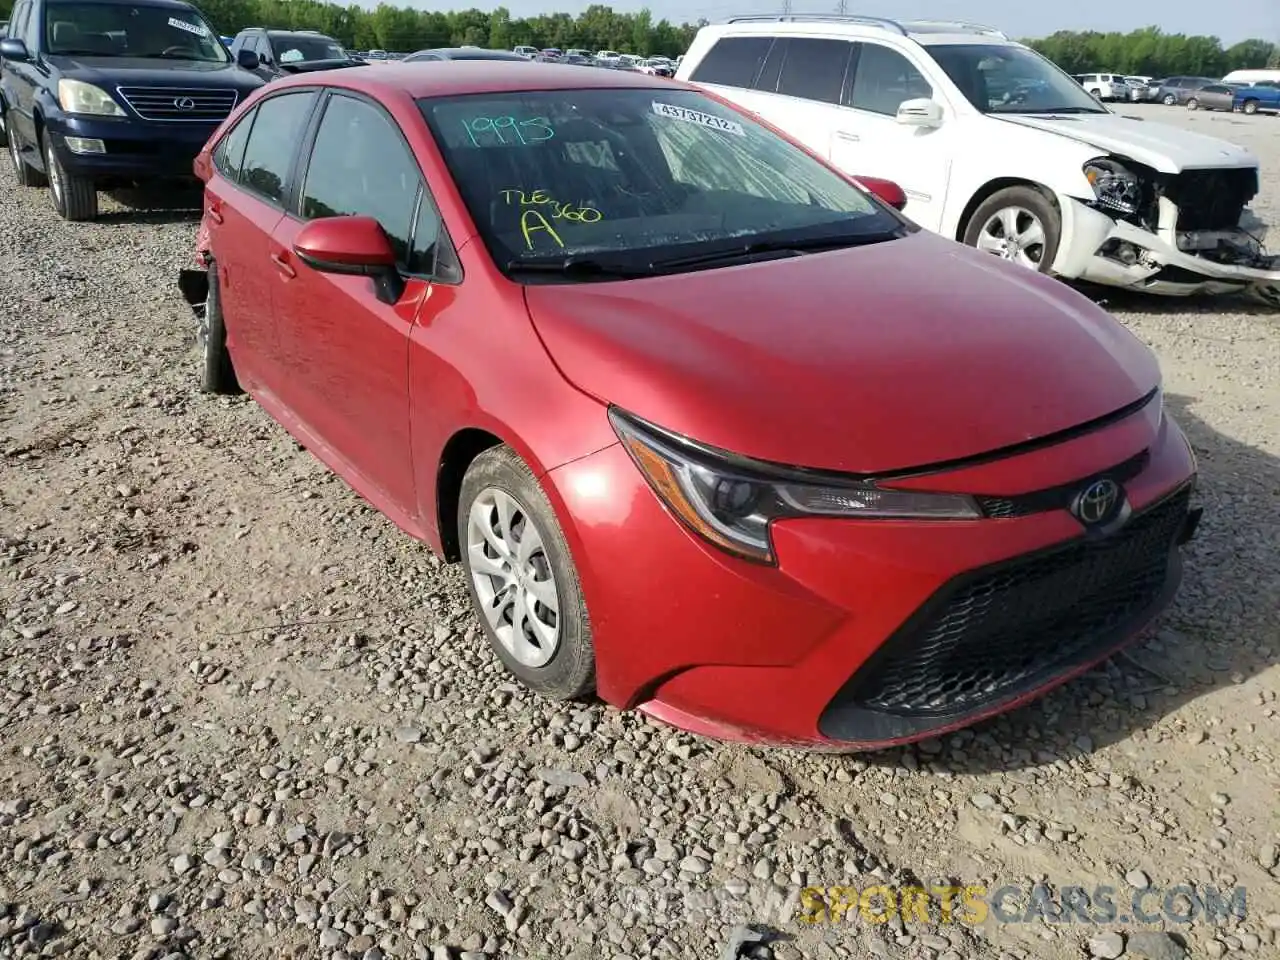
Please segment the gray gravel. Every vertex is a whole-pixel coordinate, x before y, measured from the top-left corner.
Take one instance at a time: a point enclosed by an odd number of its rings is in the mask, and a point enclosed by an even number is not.
[[[1280,925],[1278,705],[1280,682],[1280,326],[1276,315],[1238,302],[1191,304],[1112,297],[1111,308],[1162,357],[1171,409],[1198,449],[1207,515],[1180,600],[1144,643],[1039,703],[970,731],[883,755],[846,758],[735,748],[686,736],[607,708],[545,704],[513,685],[485,651],[460,578],[368,508],[247,400],[211,399],[196,393],[191,320],[175,289],[176,270],[191,259],[192,216],[112,206],[100,223],[73,226],[53,219],[45,192],[17,189],[6,165],[0,176],[0,816],[0,957],[153,958],[717,958],[732,935],[756,956],[1004,960],[1183,956],[1276,956]],[[1118,891],[1183,884],[1248,887],[1248,916],[1221,924],[1123,924],[802,924],[792,914],[798,887],[944,881],[974,884],[1110,885]],[[1264,157],[1267,185],[1258,210],[1280,224],[1280,119],[1209,116],[1152,108],[1143,111],[1247,142]],[[764,923],[794,938],[765,946],[735,925]]]

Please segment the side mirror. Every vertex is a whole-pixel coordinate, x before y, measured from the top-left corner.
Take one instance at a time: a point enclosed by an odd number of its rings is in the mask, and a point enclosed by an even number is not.
[[[907,204],[907,197],[903,188],[893,181],[872,177],[858,176],[853,179],[883,202],[901,212]]]
[[[0,57],[18,62],[27,61],[31,58],[23,40],[13,38],[0,39]]]
[[[260,64],[259,56],[253,51],[246,49],[241,49],[236,56],[236,62],[242,68],[248,70],[254,70],[258,68]]]
[[[396,303],[403,291],[404,283],[397,268],[396,255],[386,234],[376,219],[365,216],[336,216],[312,220],[299,230],[293,245],[293,251],[302,262],[318,272],[347,275],[368,276],[374,280],[378,298],[387,303]]]
[[[918,98],[904,101],[899,106],[895,118],[898,123],[903,125],[923,128],[940,126],[943,121],[943,112],[941,106],[936,102],[928,98]]]

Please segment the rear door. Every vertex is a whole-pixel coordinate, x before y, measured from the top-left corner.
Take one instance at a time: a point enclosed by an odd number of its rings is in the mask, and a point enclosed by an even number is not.
[[[861,133],[860,118],[840,108],[841,94],[854,48],[851,41],[831,38],[782,36],[775,39],[754,82],[753,108],[764,118],[779,127],[824,158],[831,157],[833,137],[842,136],[856,139]]]
[[[416,271],[411,255],[413,229],[420,204],[433,208],[418,165],[395,120],[375,103],[356,94],[332,92],[327,97],[298,191],[297,214],[279,220],[269,243],[269,255],[279,268],[276,295],[283,377],[290,386],[291,404],[309,429],[341,461],[350,482],[367,495],[381,495],[400,516],[417,516],[410,444],[408,373],[409,332],[430,285]],[[399,256],[401,272],[409,278],[397,303],[380,301],[371,278],[318,272],[299,261],[291,248],[300,230],[312,218],[365,215],[379,221]]]
[[[214,174],[205,186],[205,222],[209,225],[210,249],[215,262],[230,351],[242,384],[270,407],[273,397],[288,405],[291,389],[281,375],[283,364],[273,308],[273,296],[280,281],[269,251],[269,239],[284,215],[284,205],[300,142],[317,99],[315,90],[292,91],[264,99],[225,135],[213,152]]]

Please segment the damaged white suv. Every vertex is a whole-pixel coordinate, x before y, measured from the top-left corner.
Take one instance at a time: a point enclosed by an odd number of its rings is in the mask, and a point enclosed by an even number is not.
[[[834,15],[761,15],[736,18],[700,29],[677,74],[770,122],[850,174],[893,179],[907,194],[906,214],[927,229],[1059,277],[1175,295],[1247,291],[1280,306],[1280,258],[1266,254],[1259,225],[1245,208],[1259,190],[1258,160],[1251,152],[1223,140],[1111,112],[1050,61],[993,29],[972,24]]]

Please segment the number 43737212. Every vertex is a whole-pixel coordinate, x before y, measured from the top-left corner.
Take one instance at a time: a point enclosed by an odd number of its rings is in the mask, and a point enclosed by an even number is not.
[[[481,116],[462,121],[473,147],[487,145],[529,144],[552,139],[555,133],[547,117],[537,117],[521,120],[511,116],[487,117]]]

